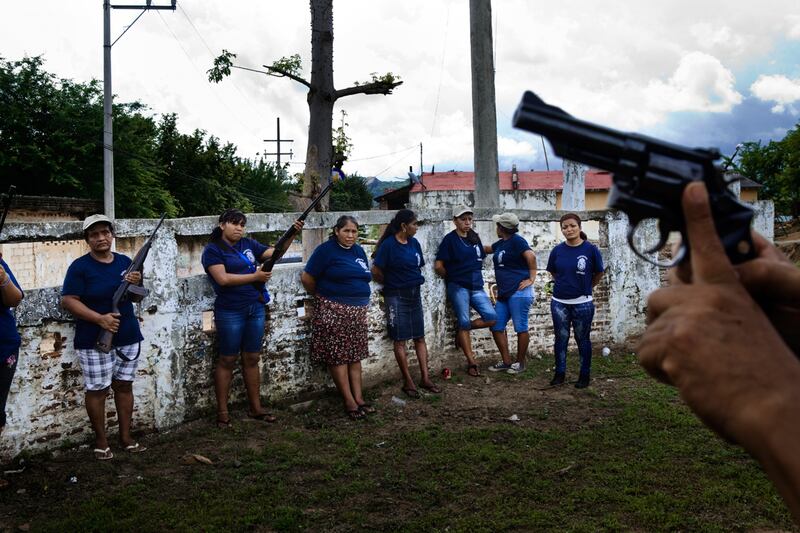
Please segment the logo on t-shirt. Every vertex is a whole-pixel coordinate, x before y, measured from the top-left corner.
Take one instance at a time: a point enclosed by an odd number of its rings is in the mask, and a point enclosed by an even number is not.
[[[251,249],[247,248],[249,249],[244,250],[243,255],[252,263],[256,263],[256,260],[254,254]]]
[[[481,253],[481,246],[477,244],[475,244],[474,247],[477,256],[477,260],[480,261],[482,260]]]
[[[365,271],[369,271],[369,269],[367,263],[361,258],[356,258],[355,260]]]
[[[498,266],[504,266],[503,261],[504,256],[505,254],[505,250],[501,250],[498,254],[497,256]]]
[[[582,255],[578,256],[577,265],[578,273],[580,274],[584,274],[587,266],[587,262],[588,260],[586,256]]]
[[[417,261],[417,266],[420,267],[421,265],[421,257],[419,253],[415,253],[415,254]]]

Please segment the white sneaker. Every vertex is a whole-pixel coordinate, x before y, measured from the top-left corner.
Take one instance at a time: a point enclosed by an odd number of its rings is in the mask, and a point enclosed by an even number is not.
[[[511,364],[510,368],[505,371],[509,374],[517,374],[521,373],[525,371],[525,365],[522,364],[518,362],[516,362]]]

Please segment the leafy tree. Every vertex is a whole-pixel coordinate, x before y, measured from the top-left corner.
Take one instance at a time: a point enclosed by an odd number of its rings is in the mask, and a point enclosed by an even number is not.
[[[332,211],[349,211],[368,210],[372,208],[373,202],[373,198],[364,178],[357,175],[353,175],[334,183],[329,197]]]
[[[774,201],[778,213],[796,216],[800,215],[800,124],[797,124],[781,141],[771,141],[764,146],[759,142],[747,142],[739,152],[735,168],[740,173],[762,184],[761,195]]]

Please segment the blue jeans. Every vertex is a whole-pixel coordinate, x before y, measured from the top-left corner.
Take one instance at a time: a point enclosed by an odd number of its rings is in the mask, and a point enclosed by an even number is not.
[[[475,309],[484,321],[495,321],[497,316],[489,298],[482,289],[476,290],[467,289],[455,283],[447,283],[447,294],[457,318],[459,330],[471,330],[470,312],[469,307]]]
[[[265,324],[265,304],[257,302],[239,310],[215,309],[215,325],[217,332],[218,351],[220,356],[238,355],[242,352],[249,353],[261,353]]]
[[[505,300],[497,300],[495,307],[497,318],[495,325],[491,327],[491,331],[504,331],[509,319],[511,319],[516,333],[522,333],[527,332],[529,328],[528,323],[529,312],[534,299],[534,293],[531,285],[520,291],[517,291]]]
[[[592,349],[590,338],[591,326],[595,310],[593,301],[579,304],[565,304],[552,300],[551,308],[555,337],[554,345],[556,373],[566,373],[566,354],[571,327],[574,331],[575,339],[577,344],[580,358],[580,376],[590,376]]]

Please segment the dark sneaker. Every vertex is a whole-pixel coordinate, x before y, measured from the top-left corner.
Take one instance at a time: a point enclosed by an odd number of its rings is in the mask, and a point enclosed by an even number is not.
[[[585,376],[581,375],[575,385],[575,388],[582,389],[588,387],[590,381],[590,377],[589,376]]]
[[[551,386],[554,386],[563,384],[565,380],[565,373],[561,372],[556,372],[550,383]]]
[[[497,372],[506,371],[512,368],[512,364],[507,364],[502,361],[500,361],[488,367],[488,370],[492,372]]]

